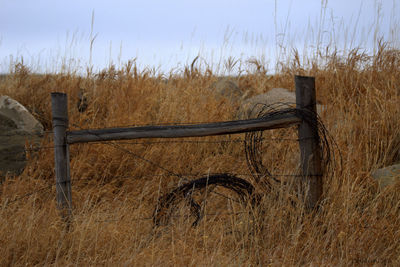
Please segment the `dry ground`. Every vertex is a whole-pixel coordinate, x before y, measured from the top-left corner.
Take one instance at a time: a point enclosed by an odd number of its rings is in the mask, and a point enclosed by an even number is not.
[[[242,174],[244,179],[249,174],[243,151],[243,144],[239,142],[228,144],[187,142],[183,143],[133,144],[84,144],[71,146],[71,171],[73,195],[73,218],[70,229],[66,230],[56,208],[51,133],[46,137],[39,152],[31,154],[28,166],[21,176],[7,178],[0,187],[0,266],[17,265],[84,265],[227,266],[252,265],[288,266],[297,265],[326,266],[349,265],[400,265],[400,183],[380,191],[370,175],[371,170],[398,161],[400,144],[400,52],[382,46],[375,56],[368,56],[354,50],[342,59],[334,53],[328,56],[326,65],[303,69],[295,60],[273,76],[255,72],[236,77],[241,88],[258,94],[274,87],[294,88],[294,74],[316,76],[317,99],[328,106],[321,118],[338,145],[337,158],[324,182],[324,200],[318,213],[306,215],[300,202],[294,207],[286,202],[287,190],[277,188],[278,198],[266,195],[257,210],[204,218],[195,229],[188,222],[178,217],[172,224],[153,229],[151,217],[159,195],[167,192],[182,182],[170,173],[191,174],[226,172]],[[218,78],[211,71],[201,72],[194,70],[167,77],[153,76],[151,72],[139,70],[129,62],[124,69],[110,68],[98,74],[85,77],[69,74],[33,75],[24,65],[17,65],[13,74],[2,79],[0,93],[8,95],[25,105],[43,124],[47,131],[51,131],[50,91],[62,91],[69,95],[70,129],[109,127],[146,124],[220,121],[232,119],[237,109],[222,99],[216,100],[207,88]],[[274,172],[281,172],[290,169],[296,152],[297,142],[272,140],[262,158]],[[85,113],[79,113],[75,108],[80,88],[85,89],[90,105]],[[186,140],[209,141],[243,138],[243,134],[229,137],[198,138]],[[291,137],[296,137],[294,130],[285,132]],[[218,208],[215,203],[209,203],[210,209]]]

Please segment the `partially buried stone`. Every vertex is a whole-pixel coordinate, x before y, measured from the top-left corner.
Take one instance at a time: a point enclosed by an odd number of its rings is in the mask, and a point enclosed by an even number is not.
[[[389,166],[379,169],[376,170],[371,173],[372,177],[378,182],[379,188],[383,189],[384,188],[388,186],[392,185],[400,181],[400,164],[394,164],[396,165]]]
[[[43,136],[43,127],[29,112],[24,106],[8,96],[1,96],[0,99],[0,177],[3,177],[8,174],[17,175],[21,174],[27,164],[25,149],[26,144],[30,144],[33,149],[38,146]]]
[[[217,81],[212,84],[210,88],[213,92],[215,95],[217,99],[225,98],[229,100],[230,102],[235,103],[241,98],[242,94],[242,92],[239,87],[236,81],[233,80],[228,78],[219,78]]]
[[[242,101],[240,108],[237,115],[238,119],[245,119],[251,117],[253,117],[260,112],[263,106],[265,105],[273,107],[276,109],[281,109],[290,107],[295,108],[296,106],[296,97],[295,92],[292,92],[287,89],[283,88],[274,88],[265,93],[253,96]],[[317,113],[321,114],[325,107],[317,102]]]

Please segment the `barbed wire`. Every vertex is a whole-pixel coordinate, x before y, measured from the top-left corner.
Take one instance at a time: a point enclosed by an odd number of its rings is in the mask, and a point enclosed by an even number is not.
[[[213,141],[207,140],[175,140],[169,141],[171,140],[165,141],[147,141],[143,142],[131,141],[133,142],[125,141],[112,141],[112,142],[120,144],[133,145],[139,145],[160,144],[175,144],[180,143],[201,144],[213,144],[224,143],[244,143],[247,141],[244,139],[233,139],[231,140],[227,139],[223,139],[221,140],[217,140]],[[258,141],[297,141],[302,140],[304,139],[290,138],[264,138],[266,137],[258,139]],[[110,141],[105,141],[103,142],[91,142],[91,144],[104,144]],[[308,138],[303,138],[306,139],[310,139]]]
[[[7,206],[6,205],[14,203],[19,201],[25,198],[40,192],[47,190],[56,185],[57,184],[52,184],[47,186],[36,190],[32,191],[21,196],[8,201],[7,200],[9,199],[6,199],[6,203],[3,205]]]
[[[166,144],[178,144],[182,143],[191,144],[217,144],[240,143],[244,143],[247,141],[244,139],[231,139],[233,140],[226,139],[221,140],[217,140],[213,141],[205,140],[183,140],[161,141],[149,141],[139,142],[131,141],[133,142],[121,141],[112,141],[96,142],[92,142],[89,144],[105,145],[109,144],[130,145],[143,145]],[[50,146],[39,146],[31,148],[25,149],[19,152],[37,152],[41,150],[55,149],[57,147],[54,145]],[[260,138],[259,141],[264,141],[268,140],[273,141],[298,141],[306,139],[310,139],[308,138],[297,139],[293,138]],[[0,154],[15,155],[14,151],[9,153],[2,153]],[[85,145],[84,143],[79,145]],[[5,135],[0,135],[1,137]]]
[[[112,179],[119,179],[152,177],[175,176],[185,181],[189,181],[188,177],[201,177],[199,176],[207,177],[207,175],[214,175],[209,173],[207,174],[196,173],[184,174],[177,173],[140,155],[120,145],[139,145],[162,144],[170,144],[185,143],[196,144],[241,143],[245,143],[249,140],[238,138],[233,139],[213,140],[190,140],[146,141],[142,142],[132,141],[133,142],[122,141],[92,142],[95,144],[109,145],[132,156],[160,169],[168,174],[129,175],[115,176]],[[58,183],[56,183],[51,185],[38,189],[6,202],[6,204],[14,203],[32,195],[49,189]],[[282,141],[298,141],[310,138],[278,138],[256,137],[251,141],[255,142],[259,142],[267,140]],[[53,149],[57,146],[45,146],[27,149],[24,149],[24,152],[36,152],[42,150]],[[268,172],[268,176],[273,177],[299,177],[304,176],[299,174],[272,174]],[[257,176],[259,177],[267,175],[265,173],[235,174],[235,175],[247,177],[252,177]],[[97,180],[95,176],[89,177],[76,177],[70,180],[71,182],[75,181],[90,180]],[[194,124],[193,122],[189,123],[179,123],[176,122],[172,123],[160,123],[157,125],[187,125]],[[149,126],[155,124],[136,124],[134,125],[126,125],[122,127]],[[212,192],[228,199],[233,199],[217,192]],[[33,136],[30,134],[25,134],[21,133],[16,135]],[[148,220],[153,219],[153,217],[149,218],[137,218]],[[50,134],[54,131],[46,131],[45,134]],[[72,125],[83,130],[80,126],[73,124]],[[2,136],[16,136],[10,134],[8,135],[1,135]],[[211,123],[209,122],[196,122],[199,123]],[[107,176],[103,176],[103,180],[107,178]],[[225,175],[230,176],[226,172]]]
[[[47,190],[58,184],[62,184],[61,182],[57,182],[54,184],[52,184],[41,188],[30,192],[18,197],[11,200],[6,199],[4,204],[0,206],[5,207],[9,205],[17,202],[25,198],[40,192],[46,191]],[[132,220],[153,220],[154,216],[150,217],[140,218],[135,218]],[[205,214],[205,216],[218,216],[231,215],[235,215],[233,214]],[[227,199],[234,201],[235,200],[228,197],[223,194],[216,192],[212,192]],[[95,221],[98,222],[110,222],[121,221],[119,220],[105,220],[101,221]],[[187,217],[187,215],[182,215],[178,216],[171,216],[172,218],[183,217]],[[78,180],[82,180],[87,178],[81,178]],[[122,177],[122,176],[117,177],[119,178]],[[146,175],[149,176],[153,176],[151,175]],[[123,177],[127,177],[125,176],[123,176]]]
[[[189,181],[186,177],[197,177],[207,175],[200,173],[187,173],[181,174],[175,173],[164,167],[136,154],[131,151],[119,146],[112,142],[103,142],[100,144],[107,144],[112,146],[129,154],[161,169],[167,172],[171,176],[175,176],[181,178],[182,180]],[[147,174],[145,175],[130,175],[116,176],[112,179],[137,179],[145,177],[158,177],[169,176],[165,174]],[[25,195],[12,200],[8,202],[10,204],[16,202],[32,195],[50,188],[58,183],[56,183],[25,194]],[[36,152],[40,150],[54,149],[56,146],[46,146],[28,149],[20,152]],[[220,140],[218,141],[199,141],[201,142],[209,143],[230,142],[244,142],[245,140]],[[90,180],[97,179],[94,177],[80,177],[71,179],[71,183],[75,180],[79,181],[84,180]],[[187,142],[194,143],[198,142],[198,141],[188,140],[181,140],[177,141],[166,141],[172,143]],[[294,176],[298,177],[302,175],[290,174],[274,174],[274,176]],[[240,173],[239,176],[252,177],[252,175],[248,174]],[[118,144],[125,144],[128,142],[115,142]],[[15,153],[7,153],[10,155],[15,155]],[[143,143],[137,142],[136,144],[141,144]],[[130,144],[134,144],[136,143],[127,143]]]
[[[16,202],[32,195],[39,192],[44,191],[58,184],[62,184],[61,183],[56,183],[46,186],[30,192],[11,200],[6,203],[10,204]],[[163,174],[146,174],[144,175],[124,175],[114,176],[113,179],[137,179],[145,177],[164,177],[169,175]],[[200,173],[185,173],[183,174],[179,174],[180,176],[185,177],[198,177],[210,175],[213,175],[213,173],[206,173],[208,174]],[[75,181],[93,180],[97,180],[95,176],[82,177],[78,177],[74,176],[76,177],[71,177],[71,184]],[[298,174],[271,174],[274,176],[297,177],[301,177],[304,175]],[[234,174],[238,176],[251,177],[252,177],[252,174],[239,173],[240,174]],[[315,176],[320,176],[318,175],[312,175]]]
[[[144,177],[166,177],[171,176],[173,175],[161,174],[146,174],[142,175],[125,175],[113,176],[112,179],[140,179]],[[71,178],[71,182],[77,181],[94,180],[103,179],[107,179],[107,175],[100,178],[96,178],[95,176],[80,177],[74,176],[72,177]],[[213,175],[217,173],[191,173],[189,174],[183,173],[178,175],[185,177],[203,177],[209,175]],[[281,177],[302,177],[305,175],[299,174],[276,174],[272,173],[271,175]],[[252,177],[252,174],[246,173],[238,173],[232,174],[234,173],[230,173],[228,174],[244,177]],[[314,174],[316,175],[307,175],[310,176],[322,176],[320,175]]]

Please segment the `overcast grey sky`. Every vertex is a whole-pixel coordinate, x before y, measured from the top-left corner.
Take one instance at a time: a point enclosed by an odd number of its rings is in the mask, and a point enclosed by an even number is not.
[[[327,1],[315,0],[247,0],[201,0],[162,0],[133,1],[71,0],[67,1],[55,0],[0,0],[0,72],[7,72],[10,67],[10,61],[16,61],[23,57],[25,63],[35,71],[57,71],[64,60],[72,68],[84,68],[89,65],[91,21],[93,11],[94,17],[92,60],[95,70],[101,69],[112,63],[117,65],[135,57],[140,66],[159,67],[161,71],[167,72],[175,67],[180,68],[189,62],[200,53],[203,60],[215,68],[218,63],[229,57],[247,59],[252,57],[261,58],[273,65],[274,60],[285,51],[279,49],[280,45],[287,48],[294,47],[302,51],[305,46],[316,46],[319,39],[322,46],[335,45],[340,49],[357,46],[371,49],[375,31],[387,41],[399,41],[399,18],[395,16],[400,13],[399,0],[332,0],[327,2],[326,9],[321,8]]]

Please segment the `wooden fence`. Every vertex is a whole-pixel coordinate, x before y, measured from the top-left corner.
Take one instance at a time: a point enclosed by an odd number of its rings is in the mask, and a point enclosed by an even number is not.
[[[284,114],[275,116],[271,118],[262,118],[190,125],[154,126],[149,126],[122,128],[114,128],[90,130],[68,131],[68,118],[67,95],[63,93],[52,93],[52,115],[54,136],[55,154],[56,189],[57,204],[64,218],[69,218],[72,211],[71,182],[70,175],[69,145],[77,143],[146,138],[175,138],[233,134],[274,129],[298,125],[298,136],[300,151],[300,161],[305,189],[305,204],[308,210],[315,209],[322,194],[322,167],[321,158],[322,152],[317,127],[312,127],[317,125],[315,81],[314,77],[295,76],[296,96],[296,109],[305,110],[314,115],[306,120],[299,115]]]

